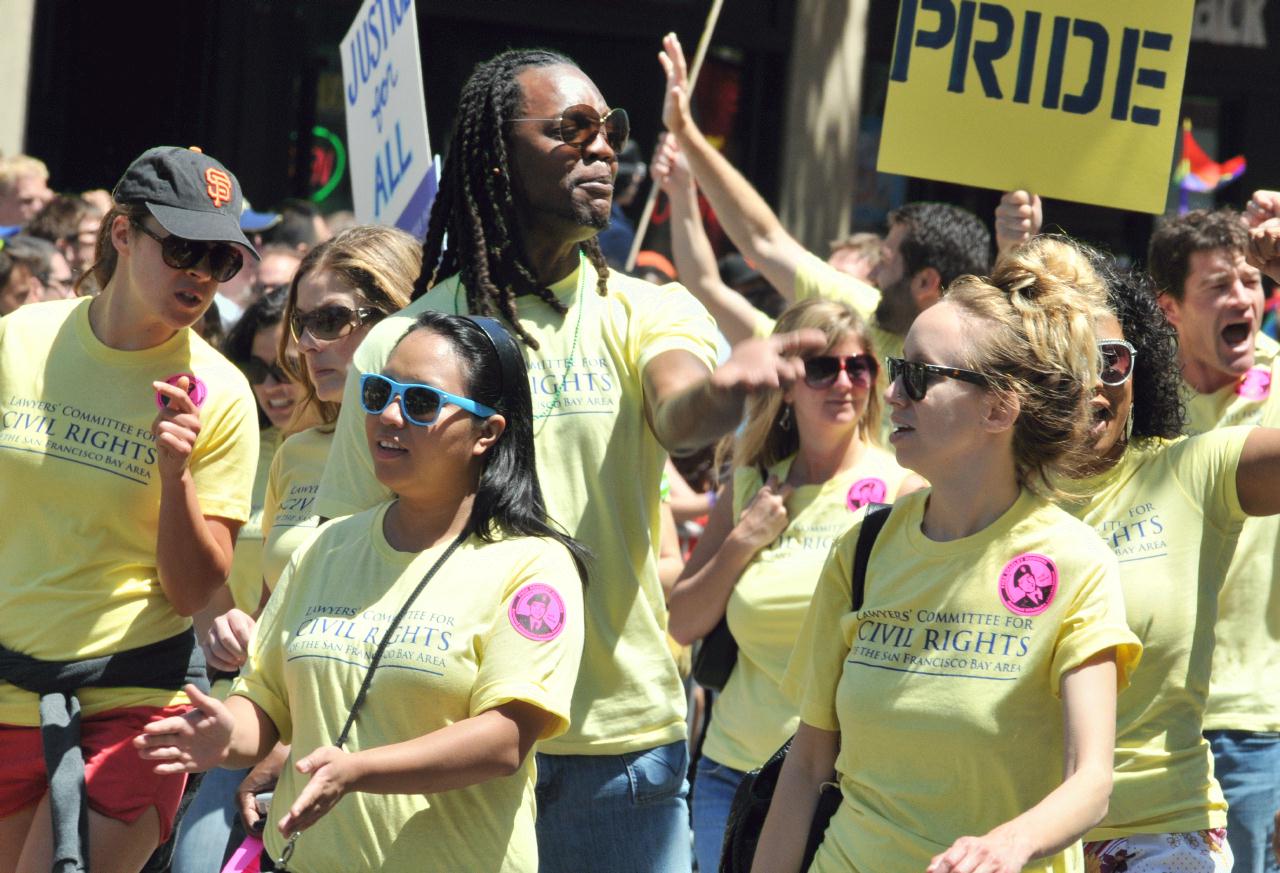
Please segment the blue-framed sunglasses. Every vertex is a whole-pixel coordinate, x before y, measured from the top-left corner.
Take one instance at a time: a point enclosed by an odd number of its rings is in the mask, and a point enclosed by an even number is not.
[[[401,397],[401,406],[406,421],[416,426],[428,426],[434,424],[443,405],[451,404],[479,417],[488,417],[495,414],[494,409],[469,399],[452,394],[428,385],[399,383],[380,374],[367,373],[362,375],[360,385],[360,398],[362,407],[366,413],[373,415],[381,414],[397,397]]]

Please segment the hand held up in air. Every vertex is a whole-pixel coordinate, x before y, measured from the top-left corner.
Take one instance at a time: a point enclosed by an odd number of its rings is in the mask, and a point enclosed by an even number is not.
[[[1043,210],[1040,198],[1036,194],[1021,190],[1003,193],[995,214],[995,228],[997,248],[998,253],[1003,254],[1020,244],[1029,240],[1039,233],[1043,223]]]
[[[194,685],[188,684],[183,689],[192,702],[192,709],[182,715],[170,717],[149,723],[133,741],[133,745],[141,758],[157,762],[153,772],[162,775],[205,771],[218,765],[227,758],[234,726],[234,718],[226,706],[219,700],[203,693]]]
[[[693,125],[690,106],[688,69],[682,47],[676,35],[672,32],[663,37],[663,50],[658,54],[659,61],[666,75],[666,88],[662,112],[662,120],[667,129],[677,136]]]
[[[681,151],[675,137],[669,133],[663,133],[660,138],[651,166],[652,173],[663,191],[669,195],[673,193],[681,193],[693,180],[687,160]]]

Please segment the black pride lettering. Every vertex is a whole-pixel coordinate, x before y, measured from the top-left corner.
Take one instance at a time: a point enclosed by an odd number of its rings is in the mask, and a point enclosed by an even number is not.
[[[1001,3],[964,0],[903,0],[890,80],[908,82],[913,49],[952,51],[948,91],[962,95],[970,85],[968,74],[971,65],[977,72],[980,87],[987,98],[1026,104],[1037,98],[1043,108],[1086,116],[1101,107],[1107,82],[1115,82],[1109,109],[1112,120],[1156,127],[1160,122],[1160,110],[1134,103],[1134,85],[1161,91],[1166,86],[1167,72],[1156,65],[1161,57],[1140,57],[1140,53],[1170,53],[1174,41],[1171,33],[1125,26],[1120,34],[1111,32],[1102,22],[1062,15],[1047,16],[1035,10],[1026,10],[1019,23],[1011,10]],[[1064,93],[1063,81],[1067,57],[1088,52],[1087,76],[1078,93]],[[994,63],[1013,52],[1017,40],[1016,73],[1001,83]],[[1032,95],[1033,75],[1041,64],[1046,71],[1042,94]],[[1116,69],[1108,68],[1111,41],[1118,40],[1120,47]],[[936,14],[936,26],[927,30],[920,11]],[[975,21],[992,25],[982,27],[984,38],[975,37]]]

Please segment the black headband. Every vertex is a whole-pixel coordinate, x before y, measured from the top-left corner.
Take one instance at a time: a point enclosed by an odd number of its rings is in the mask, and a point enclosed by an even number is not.
[[[525,369],[524,360],[514,340],[503,324],[495,318],[480,316],[468,315],[462,316],[481,329],[488,339],[498,357],[502,379],[499,389],[500,397],[505,391],[506,385],[515,378],[522,379]]]

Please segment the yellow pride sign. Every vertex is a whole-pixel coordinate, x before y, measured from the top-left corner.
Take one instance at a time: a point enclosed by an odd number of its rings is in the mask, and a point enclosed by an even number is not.
[[[1195,0],[1028,0],[902,0],[878,162],[879,171],[1004,190],[1027,189],[1044,196],[1154,213],[1163,212],[1168,190]]]

